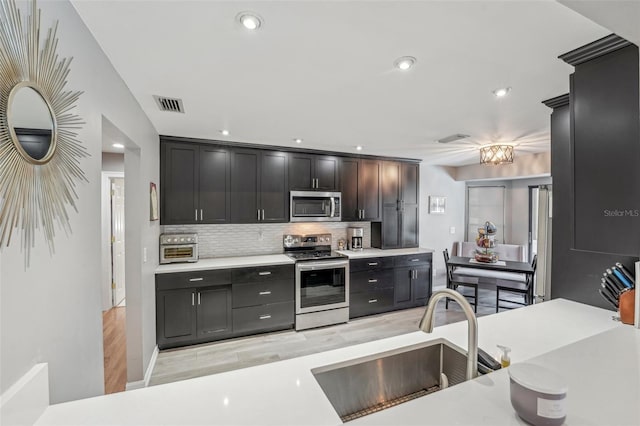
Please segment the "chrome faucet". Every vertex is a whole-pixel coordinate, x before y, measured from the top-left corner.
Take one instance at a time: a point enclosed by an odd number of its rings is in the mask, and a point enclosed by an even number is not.
[[[445,297],[450,297],[457,301],[463,309],[468,323],[468,347],[467,364],[466,381],[477,377],[478,340],[477,325],[477,320],[472,308],[464,296],[458,292],[451,289],[443,289],[433,293],[430,299],[423,317],[420,322],[419,327],[424,333],[432,333],[434,325],[435,309],[439,300]]]

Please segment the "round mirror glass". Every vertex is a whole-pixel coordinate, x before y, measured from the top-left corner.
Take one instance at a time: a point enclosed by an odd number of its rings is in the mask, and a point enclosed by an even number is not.
[[[54,120],[48,105],[38,91],[30,86],[22,84],[15,87],[9,98],[8,113],[8,122],[14,141],[20,152],[27,160],[38,163],[42,163],[49,160],[55,148],[54,137]]]

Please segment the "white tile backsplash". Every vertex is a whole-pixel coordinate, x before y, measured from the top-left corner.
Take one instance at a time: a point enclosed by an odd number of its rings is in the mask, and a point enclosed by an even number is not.
[[[163,233],[197,233],[199,241],[199,258],[207,258],[252,255],[274,254],[283,252],[282,238],[284,234],[307,234],[332,233],[332,248],[337,249],[338,240],[343,237],[346,241],[347,227],[360,227],[364,228],[363,247],[369,248],[371,239],[370,222],[321,222],[317,223],[305,222],[303,223],[221,224],[209,225],[166,225],[161,227]]]

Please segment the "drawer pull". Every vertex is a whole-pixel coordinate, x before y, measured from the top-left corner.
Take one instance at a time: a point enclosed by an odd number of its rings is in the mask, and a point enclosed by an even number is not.
[[[378,264],[378,262],[370,262],[369,261],[368,266],[377,266]]]
[[[259,295],[270,295],[271,293],[271,291],[261,291],[260,290]]]
[[[410,260],[412,261],[410,262],[416,262],[421,260],[419,258],[415,258]]]
[[[205,279],[201,277],[197,278],[190,278],[189,281],[192,282],[202,281]]]
[[[368,282],[371,283],[376,283],[379,281],[376,279],[369,279]]]
[[[376,299],[371,299],[367,302],[370,303],[376,303],[379,301]]]
[[[269,271],[263,271],[265,272],[261,272],[257,273],[261,276],[264,276],[271,275],[271,272]]]
[[[270,319],[271,317],[272,316],[268,314],[266,315],[262,315],[258,318],[261,320]]]

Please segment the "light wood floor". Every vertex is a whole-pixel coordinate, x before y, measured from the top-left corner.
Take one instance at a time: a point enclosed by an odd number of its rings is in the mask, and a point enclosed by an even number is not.
[[[125,391],[127,377],[126,358],[126,307],[115,307],[107,311],[103,312],[103,337],[105,394]]]
[[[243,368],[311,354],[417,331],[418,323],[426,308],[422,307],[351,320],[349,323],[298,332],[291,330],[248,337],[163,351],[158,356],[149,385],[166,383]],[[455,302],[451,302],[447,311],[442,300],[436,309],[436,326],[464,320],[464,315],[461,309]],[[478,317],[495,313],[495,291],[480,289],[479,296]]]

